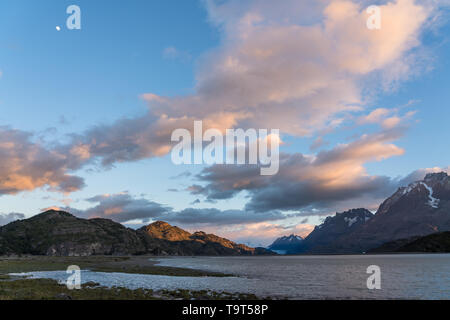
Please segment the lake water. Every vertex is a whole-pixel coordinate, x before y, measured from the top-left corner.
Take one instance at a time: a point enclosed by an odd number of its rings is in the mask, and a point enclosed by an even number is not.
[[[207,289],[218,291],[253,293],[261,297],[267,296],[294,299],[450,299],[450,254],[439,254],[435,255],[373,255],[351,256],[286,256],[270,257],[173,257],[156,259],[160,265],[181,267],[236,274],[238,277],[225,278],[209,277],[177,277],[82,271],[82,282],[94,281],[106,286],[121,286],[130,288],[175,289],[181,288],[195,290]],[[381,271],[381,290],[368,290],[367,285],[367,268],[371,265],[378,265]],[[35,272],[28,274],[34,277],[55,279],[64,282],[68,275],[63,271],[56,272]]]

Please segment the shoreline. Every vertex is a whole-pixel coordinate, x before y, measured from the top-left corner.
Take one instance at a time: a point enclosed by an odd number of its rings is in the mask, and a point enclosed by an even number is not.
[[[198,277],[231,277],[236,275],[187,268],[158,266],[156,261],[149,260],[158,257],[152,256],[97,256],[75,257],[60,257],[38,256],[28,256],[24,257],[0,257],[0,275],[15,273],[43,271],[57,271],[66,270],[69,265],[77,265],[82,269],[100,272],[118,272],[136,274],[143,274],[173,276]]]
[[[189,290],[180,288],[175,290],[130,289],[122,287],[110,287],[102,286],[98,283],[90,282],[82,284],[82,288],[78,290],[70,290],[64,285],[53,279],[43,279],[29,278],[9,275],[13,273],[23,273],[45,271],[65,271],[69,265],[77,265],[82,269],[86,269],[95,272],[141,274],[180,277],[235,277],[235,275],[185,268],[157,266],[158,261],[150,259],[159,257],[153,256],[123,256],[119,257],[111,256],[65,257],[31,256],[25,257],[0,257],[0,300],[123,300],[248,300],[254,300],[261,299],[252,294],[221,292],[209,290]]]

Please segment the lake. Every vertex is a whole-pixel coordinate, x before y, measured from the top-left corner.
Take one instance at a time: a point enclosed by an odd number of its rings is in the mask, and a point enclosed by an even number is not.
[[[195,290],[208,289],[218,291],[253,293],[261,297],[267,296],[294,299],[450,299],[450,254],[422,255],[409,254],[407,255],[369,255],[327,256],[291,256],[221,257],[173,257],[155,258],[160,265],[189,268],[228,273],[239,276],[227,278],[207,277],[178,277],[116,273],[107,273],[82,271],[82,282],[94,281],[106,286],[121,286],[130,288],[175,289],[181,288]],[[367,268],[372,265],[379,266],[381,271],[381,289],[368,290],[367,285]],[[36,278],[51,278],[64,282],[68,275],[63,270],[54,272],[35,272],[26,274]]]

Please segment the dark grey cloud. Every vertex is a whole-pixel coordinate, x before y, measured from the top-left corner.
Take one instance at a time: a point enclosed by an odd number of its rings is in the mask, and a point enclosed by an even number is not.
[[[333,149],[321,152],[313,156],[301,154],[280,154],[280,169],[278,174],[271,176],[261,176],[257,166],[248,166],[216,165],[206,168],[195,177],[202,183],[193,185],[187,190],[196,195],[203,195],[208,200],[218,200],[231,198],[243,191],[247,192],[249,200],[244,209],[258,212],[276,210],[297,210],[307,214],[329,213],[334,211],[356,207],[367,206],[371,209],[376,206],[386,197],[393,193],[397,187],[420,175],[403,178],[392,178],[385,176],[372,176],[366,173],[364,166],[366,162],[377,161],[387,157],[403,154],[403,150],[389,143],[402,135],[403,131],[396,129],[375,134],[363,136],[356,140],[347,144],[338,145]]]
[[[162,220],[174,223],[180,223],[192,225],[196,225],[236,224],[280,220],[295,216],[294,214],[285,214],[279,211],[264,211],[260,212],[241,210],[221,210],[213,208],[189,208],[179,211],[167,206],[141,198],[136,198],[127,193],[122,193],[111,195],[100,195],[87,199],[88,202],[95,204],[95,206],[82,210],[70,207],[60,208],[83,218],[93,218],[97,217],[110,219],[122,223],[126,223],[132,220],[142,220],[146,222],[153,220]]]
[[[191,225],[200,224],[208,224],[212,225],[223,224],[227,225],[247,223],[254,223],[268,221],[282,220],[294,216],[281,213],[280,211],[269,211],[259,212],[243,210],[221,210],[213,208],[200,209],[194,208],[189,208],[179,211],[173,211],[162,217],[167,221]]]
[[[99,195],[86,200],[97,205],[85,210],[80,210],[68,207],[63,209],[84,218],[91,218],[95,217],[111,219],[117,222],[125,222],[137,219],[148,221],[153,218],[157,218],[170,211],[171,211],[171,208],[165,206],[142,198],[137,199],[126,193],[120,193],[122,194],[106,195]]]
[[[230,225],[286,220],[307,215],[327,215],[333,212],[340,211],[360,206],[358,200],[362,203],[374,203],[378,205],[398,188],[417,180],[423,179],[426,173],[444,170],[449,172],[450,168],[444,169],[440,168],[417,170],[405,177],[392,178],[386,177],[365,177],[355,180],[351,183],[334,188],[326,188],[316,180],[295,181],[294,179],[288,180],[293,175],[287,173],[269,177],[261,177],[258,170],[252,167],[212,166],[204,170],[200,177],[211,179],[211,183],[201,190],[214,197],[216,185],[224,189],[242,180],[249,181],[247,185],[241,184],[240,191],[245,190],[250,194],[250,199],[244,210],[220,210],[216,208],[187,208],[179,211],[159,203],[142,198],[136,198],[126,192],[109,195],[98,195],[85,200],[94,205],[85,210],[67,207],[63,209],[83,218],[101,217],[124,223],[134,220],[141,220],[145,223],[156,220],[163,220],[168,222],[194,226],[199,225],[207,226]],[[283,162],[288,163],[295,168],[306,159],[300,155],[282,155]],[[308,224],[308,218],[303,218],[299,224]],[[12,214],[8,219],[17,219]],[[198,199],[191,204],[200,203]],[[253,177],[257,181],[250,181]],[[218,192],[223,195],[222,190]],[[238,175],[233,169],[238,171]]]

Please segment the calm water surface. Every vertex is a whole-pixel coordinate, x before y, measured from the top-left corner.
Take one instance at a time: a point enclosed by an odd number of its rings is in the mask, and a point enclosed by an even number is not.
[[[175,289],[182,288],[195,290],[208,289],[218,291],[253,293],[259,296],[285,297],[292,299],[450,299],[450,254],[437,255],[375,255],[353,256],[303,256],[257,257],[180,257],[158,258],[159,265],[190,268],[230,273],[240,276],[228,278],[204,277],[178,277],[82,271],[82,282],[94,281],[106,286],[121,286],[130,288]],[[368,290],[366,283],[369,276],[366,272],[369,265],[378,265],[381,269],[381,290]],[[34,277],[55,279],[64,282],[68,275],[63,271],[56,272],[35,272],[28,274]]]

